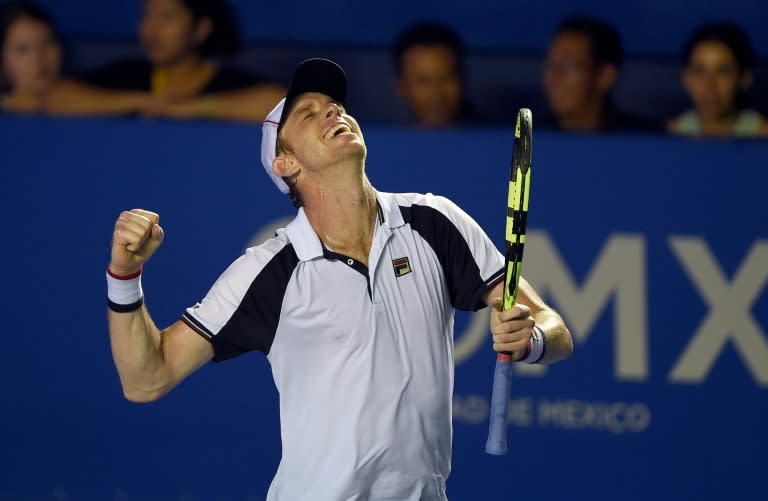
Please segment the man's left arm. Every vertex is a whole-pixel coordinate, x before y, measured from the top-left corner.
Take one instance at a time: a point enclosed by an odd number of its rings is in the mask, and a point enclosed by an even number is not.
[[[505,311],[499,311],[503,293],[504,281],[500,282],[483,296],[483,301],[493,308],[490,324],[494,350],[498,352],[511,352],[515,361],[525,353],[530,338],[534,333],[534,326],[538,327],[545,337],[545,352],[539,363],[548,364],[569,358],[573,352],[573,343],[571,335],[561,316],[545,302],[527,281],[521,276],[518,291],[517,304]]]

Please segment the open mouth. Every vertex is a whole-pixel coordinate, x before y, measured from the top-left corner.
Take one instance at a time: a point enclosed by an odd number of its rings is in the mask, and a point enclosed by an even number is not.
[[[351,129],[347,124],[339,123],[333,127],[326,133],[325,138],[328,139],[337,137],[342,134],[351,133]]]

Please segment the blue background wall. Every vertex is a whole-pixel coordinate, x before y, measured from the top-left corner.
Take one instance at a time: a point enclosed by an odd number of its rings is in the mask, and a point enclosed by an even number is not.
[[[764,499],[768,409],[768,238],[766,194],[768,143],[691,141],[677,138],[562,136],[537,132],[534,139],[534,172],[525,274],[564,315],[576,339],[575,358],[540,373],[517,373],[514,382],[509,456],[498,458],[484,454],[493,355],[480,317],[458,315],[454,459],[448,490],[452,500],[490,499],[492,495],[549,500]],[[0,386],[0,499],[101,501],[262,500],[280,457],[277,399],[266,359],[255,353],[221,364],[208,364],[161,401],[143,406],[124,401],[111,359],[106,326],[104,274],[113,222],[120,210],[141,206],[160,212],[167,240],[146,268],[144,283],[148,306],[160,326],[176,321],[183,309],[201,298],[218,275],[262,229],[294,212],[258,165],[259,128],[246,126],[121,120],[53,120],[0,117],[0,194],[3,338]],[[511,130],[420,131],[365,126],[369,150],[368,173],[376,188],[389,191],[431,191],[455,199],[501,244]],[[479,342],[472,322],[481,324]]]
[[[411,22],[422,19],[435,19],[455,25],[471,48],[543,50],[556,23],[564,16],[575,13],[589,13],[614,23],[623,35],[628,52],[634,53],[677,55],[688,34],[698,23],[721,18],[732,20],[744,26],[762,55],[768,57],[768,33],[763,29],[768,8],[762,0],[733,0],[726,4],[710,0],[691,2],[680,0],[657,0],[617,2],[606,0],[548,0],[544,1],[524,0],[509,1],[485,0],[470,2],[411,1],[399,0],[384,2],[337,1],[330,4],[305,0],[295,0],[291,2],[267,2],[248,0],[230,0],[240,16],[244,32],[250,41],[337,43],[359,45],[389,45],[397,32]],[[93,0],[39,0],[55,13],[65,32],[80,36],[104,37],[133,37],[140,1],[104,2]]]

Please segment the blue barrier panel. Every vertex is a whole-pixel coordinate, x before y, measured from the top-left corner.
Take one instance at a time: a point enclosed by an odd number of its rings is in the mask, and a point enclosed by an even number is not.
[[[250,0],[231,0],[246,38],[254,41],[390,46],[399,31],[412,23],[426,19],[435,20],[455,26],[470,48],[528,50],[542,51],[556,25],[565,17],[576,13],[596,16],[615,25],[621,34],[625,49],[632,54],[657,54],[678,57],[687,36],[700,24],[715,19],[725,19],[739,24],[747,31],[759,55],[767,56],[768,36],[764,28],[765,4],[760,0],[733,0],[726,5],[715,2],[698,2],[694,4],[661,0],[625,3],[602,0],[581,0],[576,8],[571,0],[500,2],[493,0],[481,0],[470,3],[429,1],[348,2],[331,6],[307,0],[288,2],[263,3]],[[140,10],[140,2],[101,3],[90,0],[37,0],[52,11],[66,33],[78,37],[134,37]]]
[[[768,142],[704,142],[662,137],[593,137],[534,134],[534,169],[524,275],[563,313],[575,337],[575,358],[550,368],[519,369],[513,380],[508,456],[500,458],[484,454],[493,361],[485,315],[457,314],[453,471],[447,485],[452,500],[508,498],[569,499],[760,499],[765,493],[768,398],[768,238],[766,193]],[[3,239],[3,362],[0,366],[0,497],[89,501],[263,500],[280,456],[279,419],[269,366],[263,356],[252,353],[227,363],[206,365],[160,401],[140,406],[124,401],[110,355],[106,326],[104,274],[113,222],[120,210],[141,206],[160,212],[167,240],[147,266],[144,281],[147,303],[158,324],[167,325],[203,296],[220,272],[250,244],[294,212],[286,198],[276,191],[259,166],[259,127],[237,125],[141,121],[55,120],[0,117],[0,192]],[[388,191],[428,191],[452,197],[502,244],[511,130],[417,131],[365,127],[369,155],[367,171],[375,187]]]

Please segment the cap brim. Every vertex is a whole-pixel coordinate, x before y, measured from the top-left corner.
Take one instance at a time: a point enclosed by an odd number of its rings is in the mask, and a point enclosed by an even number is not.
[[[284,107],[285,99],[282,99],[269,114],[264,121],[262,127],[261,154],[261,158],[262,164],[265,170],[275,184],[282,193],[288,193],[289,189],[285,181],[274,173],[272,169],[272,163],[276,155],[276,144],[279,120],[282,115]]]

